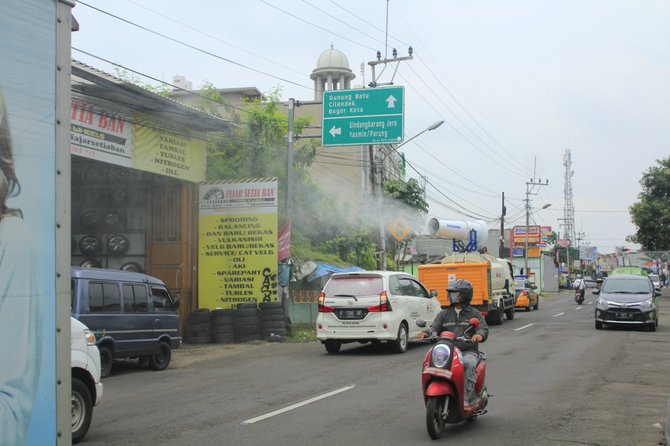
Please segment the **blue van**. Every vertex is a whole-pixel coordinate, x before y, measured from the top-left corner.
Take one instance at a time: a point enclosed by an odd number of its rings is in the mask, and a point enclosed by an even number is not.
[[[179,315],[177,311],[179,299],[173,297],[168,287],[159,279],[142,273],[92,268],[71,267],[71,315],[87,326],[95,335],[101,358],[101,375],[106,378],[111,372],[113,359],[122,358],[139,358],[141,363],[149,366],[154,370],[163,370],[168,367],[171,357],[171,350],[179,347],[182,339],[179,333]]]

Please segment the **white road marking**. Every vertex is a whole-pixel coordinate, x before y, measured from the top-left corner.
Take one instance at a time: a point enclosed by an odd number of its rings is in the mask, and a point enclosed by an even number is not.
[[[579,306],[575,308],[575,311],[581,310],[582,308],[582,306]]]
[[[520,327],[516,329],[515,330],[515,331],[519,331],[532,326],[534,325],[534,323],[530,323],[530,324]]]
[[[241,422],[241,425],[246,425],[254,423],[298,408],[331,396],[353,389],[356,386],[352,384],[339,389],[334,390],[325,394],[314,397],[306,400],[281,409]]]
[[[563,312],[556,314],[551,317],[557,317],[561,316],[565,314],[566,313]]]

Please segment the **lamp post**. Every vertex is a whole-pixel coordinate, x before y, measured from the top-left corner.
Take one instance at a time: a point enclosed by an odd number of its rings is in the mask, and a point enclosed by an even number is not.
[[[378,266],[380,270],[386,270],[386,240],[385,227],[382,215],[383,180],[384,161],[385,162],[387,156],[398,151],[401,147],[415,139],[427,131],[431,131],[436,129],[444,123],[444,120],[440,120],[435,122],[428,127],[412,137],[403,142],[381,156],[379,161],[381,177],[376,190],[372,191],[376,193],[377,209],[377,214],[379,237],[379,250],[380,254],[378,262]],[[377,170],[374,162],[372,165],[373,170],[372,177],[376,176]]]
[[[525,238],[524,261],[524,273],[527,277],[531,277],[528,271],[528,253],[529,223],[529,219],[531,214],[530,209],[529,201],[527,198],[526,203],[526,215],[525,234]],[[543,210],[551,206],[549,203],[542,206],[543,207],[537,211]]]

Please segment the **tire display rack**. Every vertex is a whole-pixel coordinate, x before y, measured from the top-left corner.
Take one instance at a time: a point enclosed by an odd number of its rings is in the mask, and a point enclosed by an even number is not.
[[[284,312],[280,302],[261,302],[260,304],[252,303],[245,303],[239,304],[233,309],[198,309],[190,312],[188,317],[186,330],[187,334],[186,341],[193,344],[222,343],[237,343],[261,340],[265,340],[269,342],[279,342],[285,339],[287,332]]]
[[[153,181],[154,175],[137,170],[105,163],[76,156],[72,156],[72,194],[71,219],[72,225],[71,264],[77,266],[119,269],[130,271],[144,272],[146,265],[147,191]]]

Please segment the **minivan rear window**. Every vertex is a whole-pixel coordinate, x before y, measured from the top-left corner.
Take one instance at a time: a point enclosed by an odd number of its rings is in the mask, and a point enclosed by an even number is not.
[[[346,276],[342,277],[332,277],[328,282],[324,288],[324,294],[330,297],[340,295],[353,295],[358,296],[379,295],[383,290],[383,280],[381,277],[367,276]]]
[[[101,283],[91,282],[89,285],[89,313],[116,313],[120,312],[120,295],[118,285],[115,283]]]

